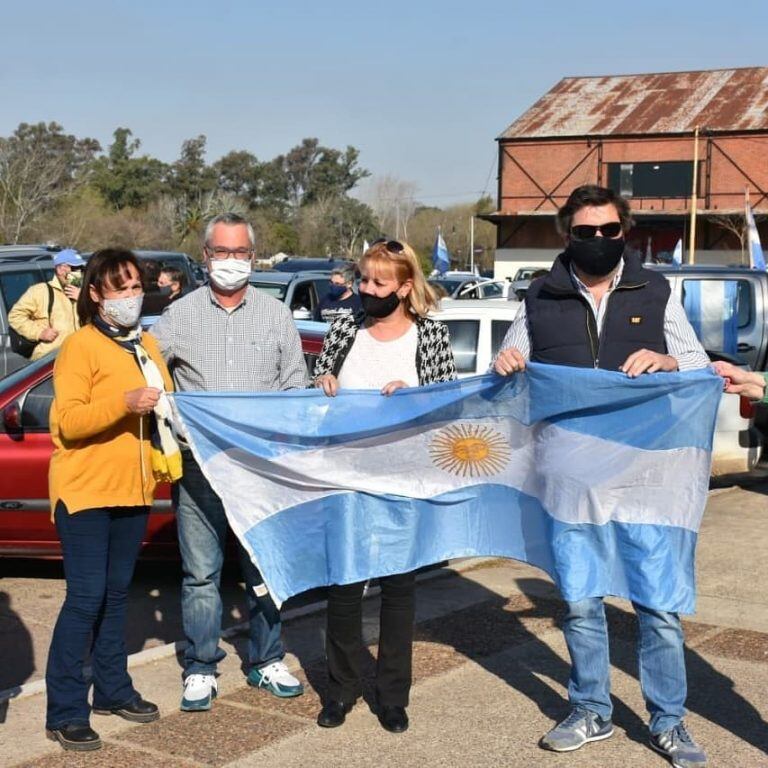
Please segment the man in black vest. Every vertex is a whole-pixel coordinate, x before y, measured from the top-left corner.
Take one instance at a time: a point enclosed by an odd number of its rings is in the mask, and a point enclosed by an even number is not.
[[[550,275],[534,280],[493,365],[498,374],[507,375],[524,369],[527,361],[622,371],[630,377],[660,371],[677,371],[705,367],[710,362],[664,276],[642,267],[639,258],[625,252],[625,235],[632,223],[628,202],[609,189],[588,185],[575,189],[557,215],[557,225],[566,242],[566,250],[555,259]],[[700,768],[706,764],[706,755],[689,734],[683,721],[686,692],[686,675],[681,624],[677,614],[653,610],[633,602],[638,619],[640,638],[640,682],[650,715],[650,746],[668,757],[677,768]],[[602,596],[568,603],[563,628],[573,665],[568,686],[571,713],[541,739],[541,747],[560,752],[574,751],[586,743],[612,736],[608,637]]]

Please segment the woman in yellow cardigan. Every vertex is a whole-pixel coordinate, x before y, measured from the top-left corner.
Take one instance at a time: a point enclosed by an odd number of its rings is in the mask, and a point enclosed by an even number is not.
[[[96,252],[87,263],[77,309],[83,327],[64,341],[54,369],[54,399],[51,411],[51,433],[55,448],[50,464],[49,485],[54,520],[61,540],[67,592],[52,638],[46,674],[47,698],[46,727],[50,738],[58,740],[65,749],[92,750],[102,746],[98,734],[90,728],[89,686],[82,671],[90,647],[93,676],[93,710],[100,714],[114,714],[135,722],[148,722],[159,718],[157,706],[142,699],[128,675],[124,630],[127,594],[144,534],[157,479],[177,479],[180,474],[178,449],[170,429],[170,412],[165,392],[172,389],[171,379],[154,340],[149,334],[142,335],[139,323],[143,293],[139,263],[131,251],[108,249]]]

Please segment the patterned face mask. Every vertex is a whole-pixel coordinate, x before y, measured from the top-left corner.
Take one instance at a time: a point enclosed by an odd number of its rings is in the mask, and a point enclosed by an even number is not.
[[[140,317],[143,303],[143,294],[138,296],[114,299],[103,299],[102,304],[103,314],[108,321],[117,326],[124,328],[132,328],[137,325]]]

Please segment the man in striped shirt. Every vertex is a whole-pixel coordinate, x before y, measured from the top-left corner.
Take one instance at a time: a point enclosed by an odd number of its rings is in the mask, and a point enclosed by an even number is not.
[[[152,330],[171,371],[178,391],[276,391],[307,387],[309,380],[300,338],[289,310],[284,304],[248,285],[254,253],[254,234],[250,225],[239,215],[227,214],[213,218],[206,230],[204,250],[211,282],[169,305]],[[229,527],[220,498],[201,471],[190,450],[182,448],[183,476],[176,488],[176,515],[183,570],[182,603],[183,624],[188,643],[184,656],[184,691],[181,702],[182,711],[209,710],[217,693],[216,669],[225,654],[219,645],[222,610],[220,579]],[[285,666],[279,613],[262,582],[260,574],[238,542],[238,549],[245,579],[250,628],[248,683],[284,698],[302,694],[302,685]]]
[[[567,248],[556,259],[549,275],[533,281],[493,366],[503,376],[525,369],[526,361],[623,371],[629,377],[660,371],[690,370],[707,366],[710,362],[664,276],[643,268],[638,258],[625,252],[625,235],[632,225],[628,202],[609,189],[588,185],[575,189],[556,217]],[[541,739],[541,747],[560,752],[574,751],[589,742],[605,739],[613,735],[608,636],[602,595],[568,603],[563,628],[572,663],[568,688],[571,713]],[[689,734],[683,721],[686,692],[686,675],[681,624],[678,614],[655,610],[633,603],[639,621],[640,682],[650,715],[650,745],[679,768],[706,766],[706,755]]]

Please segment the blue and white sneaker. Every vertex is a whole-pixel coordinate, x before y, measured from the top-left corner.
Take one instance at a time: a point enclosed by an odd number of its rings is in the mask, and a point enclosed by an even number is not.
[[[558,752],[567,752],[576,750],[589,742],[607,739],[613,734],[613,726],[611,720],[604,720],[591,711],[577,707],[561,722],[547,733],[540,741],[540,746],[546,749]]]
[[[217,682],[214,675],[206,674],[192,674],[185,678],[184,683],[184,692],[181,701],[180,707],[181,711],[191,712],[198,711],[206,711],[211,709],[213,699],[217,697]]]
[[[697,745],[689,733],[684,723],[681,722],[672,728],[657,734],[650,734],[650,746],[656,751],[669,758],[674,768],[702,768],[707,765],[707,758],[703,749]]]
[[[281,698],[288,698],[301,695],[305,692],[302,683],[289,672],[284,662],[278,661],[261,668],[253,668],[248,675],[247,680],[248,684],[257,688],[262,688]]]

